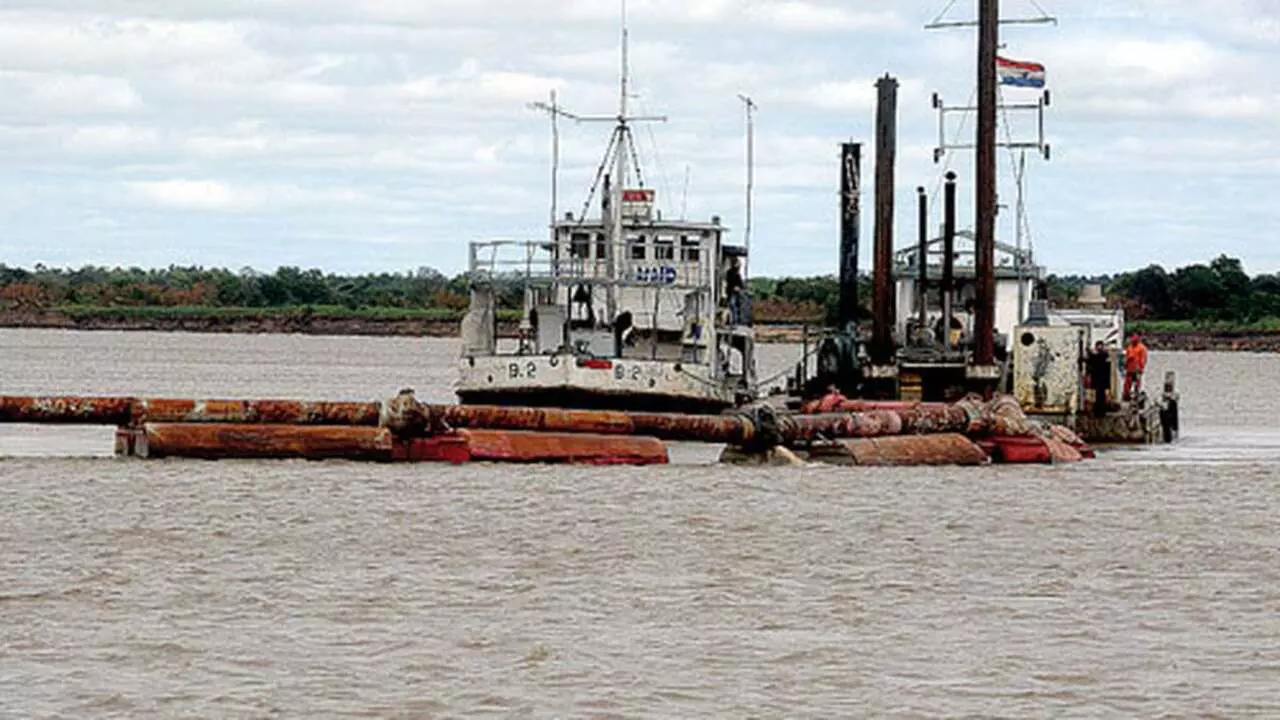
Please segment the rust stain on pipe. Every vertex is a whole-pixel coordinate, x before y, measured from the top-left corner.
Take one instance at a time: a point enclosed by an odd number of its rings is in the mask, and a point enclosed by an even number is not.
[[[953,405],[930,403],[893,403],[850,401],[843,408],[857,410],[827,414],[775,415],[752,411],[720,416],[488,406],[428,405],[417,402],[411,391],[404,391],[387,402],[324,402],[289,400],[213,400],[113,397],[0,397],[0,422],[100,424],[134,427],[167,424],[318,427],[382,429],[401,439],[436,436],[457,429],[647,436],[670,441],[708,442],[742,446],[773,445],[801,446],[824,440],[965,432],[972,437],[1028,435],[1032,431],[1025,415],[1013,398],[1001,397],[987,403],[974,396]]]
[[[953,433],[927,435],[848,439],[822,445],[811,452],[811,459],[836,464],[866,466],[968,466],[982,465],[988,463],[988,457],[984,451],[965,436]]]
[[[93,397],[59,396],[27,397],[17,396],[0,396],[0,422],[105,425],[123,425],[129,422],[134,401],[132,397]]]
[[[751,421],[739,416],[715,416],[654,413],[632,413],[615,411],[569,410],[565,409],[467,405],[434,405],[426,407],[428,415],[441,420],[450,427],[462,429],[514,430],[651,436],[665,440],[735,443],[747,442],[755,435]]]
[[[203,400],[148,398],[135,402],[132,419],[135,424],[152,423],[243,423],[256,424],[378,426],[381,404],[376,402],[322,402],[291,400],[233,400],[207,399]]]
[[[135,453],[142,458],[174,457],[212,459],[248,458],[257,459],[343,459],[388,462],[392,460],[394,440],[389,429],[374,427],[333,427],[248,424],[186,423],[158,423],[144,425],[137,439]]]

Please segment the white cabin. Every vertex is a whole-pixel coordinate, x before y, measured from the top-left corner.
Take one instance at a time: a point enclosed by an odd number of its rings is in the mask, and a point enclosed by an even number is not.
[[[1035,264],[1031,252],[997,242],[995,257],[995,310],[994,326],[997,333],[1007,339],[1027,315],[1036,284],[1045,278],[1045,269]],[[908,343],[914,338],[919,315],[919,281],[921,270],[918,247],[912,246],[895,252],[894,276],[896,284],[896,331],[898,339]],[[955,287],[954,317],[962,327],[958,332],[961,339],[972,336],[974,321],[972,306],[976,298],[975,245],[973,233],[966,231],[956,233],[954,245],[953,272]],[[927,258],[923,266],[928,286],[926,311],[929,329],[935,333],[943,313],[940,288],[943,276],[944,240],[939,237],[927,242]]]

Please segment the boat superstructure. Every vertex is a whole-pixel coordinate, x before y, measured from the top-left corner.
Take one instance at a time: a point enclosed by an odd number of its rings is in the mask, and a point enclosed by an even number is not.
[[[483,241],[471,243],[469,261],[471,304],[462,325],[462,350],[457,395],[462,403],[483,404],[717,412],[756,396],[754,337],[745,285],[747,248],[727,243],[728,230],[717,215],[703,221],[663,218],[654,188],[645,187],[631,130],[632,123],[666,119],[628,115],[627,33],[623,28],[620,107],[616,116],[578,117],[551,105],[552,118],[613,122],[614,130],[582,212],[557,217],[555,205],[547,241]],[[518,298],[520,320],[516,337],[498,338],[497,319],[502,297]]]

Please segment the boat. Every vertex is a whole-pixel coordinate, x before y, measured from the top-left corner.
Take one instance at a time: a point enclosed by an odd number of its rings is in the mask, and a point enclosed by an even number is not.
[[[491,240],[470,242],[468,268],[470,303],[461,325],[462,347],[455,393],[462,404],[717,413],[755,398],[757,391],[754,332],[745,284],[748,261],[746,246],[729,243],[729,230],[717,215],[702,221],[662,217],[655,189],[645,186],[633,140],[632,123],[662,119],[628,114],[627,30],[623,24],[620,104],[616,116],[606,117],[615,126],[582,212],[558,215],[554,202],[547,240]],[[499,337],[498,313],[515,305],[520,319],[515,337]],[[606,120],[571,116],[553,105],[552,112],[579,120]]]
[[[1043,121],[1051,98],[1046,88],[1029,100],[1004,103],[997,92],[1000,82],[1024,88],[1044,89],[1044,66],[999,57],[1000,19],[998,0],[979,0],[977,22],[933,22],[929,27],[978,27],[977,106],[946,106],[936,93],[932,103],[939,116],[939,146],[934,149],[935,163],[953,150],[975,150],[973,230],[957,229],[956,174],[945,171],[941,236],[929,237],[929,199],[923,186],[917,190],[918,236],[907,248],[895,248],[894,203],[898,81],[887,74],[877,82],[875,227],[870,333],[859,315],[857,262],[861,202],[861,145],[852,142],[841,146],[841,298],[837,326],[818,336],[814,372],[810,372],[808,348],[791,381],[787,407],[799,407],[820,396],[895,402],[953,402],[969,394],[1010,393],[1029,417],[1072,428],[1079,436],[1094,443],[1152,443],[1173,441],[1178,433],[1178,397],[1172,372],[1165,377],[1163,387],[1150,387],[1131,398],[1116,398],[1125,322],[1123,309],[1107,307],[1099,287],[1089,287],[1073,308],[1054,308],[1048,301],[1044,268],[1036,264],[1030,245],[1024,245],[1025,212],[1023,187],[1027,151],[1051,158]],[[996,241],[997,154],[1002,148],[1012,152],[1016,185],[1015,242],[1011,245]],[[1083,371],[1086,356],[1098,342],[1110,351],[1113,394],[1101,406]],[[1039,133],[1029,140],[999,139],[998,118],[1013,111],[1035,112]],[[974,142],[948,141],[945,130],[947,114],[977,112]],[[1001,81],[1002,69],[1012,66],[1017,70]],[[1017,22],[1054,22],[1047,16]]]

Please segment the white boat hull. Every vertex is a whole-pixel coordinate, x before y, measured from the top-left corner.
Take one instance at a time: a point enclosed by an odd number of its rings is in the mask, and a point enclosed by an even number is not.
[[[711,370],[708,366],[639,359],[587,359],[566,355],[465,356],[461,361],[457,395],[464,404],[526,405],[577,408],[694,412],[718,412],[735,405],[737,397],[733,387],[711,376]]]

